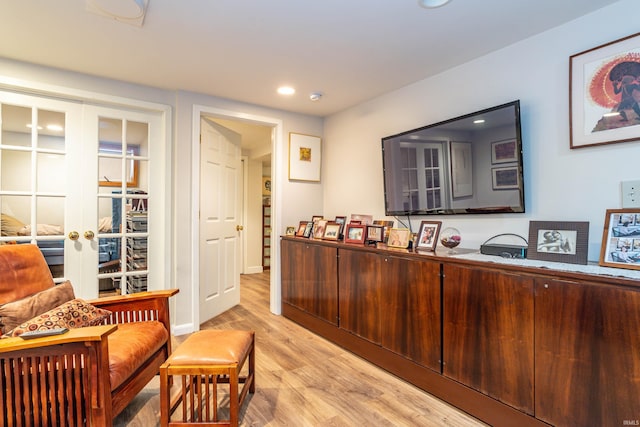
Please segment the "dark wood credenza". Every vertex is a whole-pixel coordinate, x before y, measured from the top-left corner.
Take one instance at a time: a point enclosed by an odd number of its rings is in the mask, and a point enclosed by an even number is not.
[[[418,253],[290,237],[281,237],[282,314],[286,317],[487,423],[496,426],[613,426],[636,425],[640,419],[640,281],[629,278],[553,270],[553,264],[543,268],[469,260],[440,253]]]

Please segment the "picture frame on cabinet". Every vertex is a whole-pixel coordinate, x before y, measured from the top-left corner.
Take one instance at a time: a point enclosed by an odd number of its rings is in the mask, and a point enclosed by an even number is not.
[[[311,221],[314,222],[318,221],[319,220],[320,220],[325,218],[321,215],[313,215]]]
[[[610,267],[640,270],[640,209],[636,208],[628,208],[626,209],[610,209],[606,211],[604,228],[599,265]]]
[[[352,214],[351,217],[351,222],[358,221],[361,223],[366,225],[373,224],[373,217],[372,215],[360,214]]]
[[[589,229],[589,222],[582,221],[578,222],[548,221],[530,221],[529,226],[529,234],[527,254],[528,259],[540,260],[576,264],[587,264],[588,235]]]
[[[384,238],[384,227],[381,225],[367,225],[366,234],[366,242],[383,242]]]
[[[357,224],[351,223],[346,226],[346,230],[344,238],[344,243],[351,243],[362,244],[365,242],[366,232],[366,224]]]
[[[310,238],[311,237],[314,225],[314,223],[309,221],[310,222],[307,222],[303,235],[303,237],[308,238]]]
[[[308,223],[308,221],[300,221],[299,224],[298,228],[295,233],[295,236],[300,237],[305,237],[305,233]]]
[[[393,248],[400,248],[405,249],[408,247],[409,241],[411,237],[411,233],[409,229],[405,228],[392,228],[389,232],[389,236],[387,246]]]
[[[336,222],[327,222],[324,233],[323,238],[323,239],[327,240],[331,240],[335,241],[339,240],[341,231],[342,229],[342,225]]]
[[[322,239],[324,235],[326,226],[328,221],[323,219],[320,219],[313,222],[313,238],[318,239]]]
[[[570,149],[637,140],[640,136],[640,127],[636,126],[640,117],[640,107],[633,94],[639,90],[639,84],[637,79],[640,74],[640,58],[637,53],[640,48],[640,32],[570,56],[569,73],[570,105]]]
[[[336,216],[334,220],[334,222],[338,223],[340,226],[339,234],[340,238],[342,236],[344,232],[344,228],[346,223],[346,216]]]
[[[384,228],[383,243],[385,243],[388,241],[389,233],[390,229],[394,227],[394,221],[392,220],[374,220],[372,225],[382,225]]]
[[[438,238],[441,227],[441,221],[422,221],[420,227],[417,240],[416,247],[417,250],[422,250],[435,251],[438,242]]]
[[[285,235],[288,236],[294,236],[296,233],[296,228],[292,226],[287,226],[285,231]]]

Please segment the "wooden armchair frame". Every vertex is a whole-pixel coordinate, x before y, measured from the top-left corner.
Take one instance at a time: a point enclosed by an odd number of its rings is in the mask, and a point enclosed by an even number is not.
[[[110,385],[108,335],[115,332],[118,324],[124,323],[155,320],[161,322],[170,334],[170,327],[168,299],[179,291],[175,290],[153,291],[104,298],[90,301],[93,305],[112,311],[107,325],[74,329],[63,335],[26,340],[19,338],[7,338],[0,341],[0,425],[13,426],[111,426],[112,421],[159,371],[159,367],[171,353],[171,338],[133,374],[113,391]]]

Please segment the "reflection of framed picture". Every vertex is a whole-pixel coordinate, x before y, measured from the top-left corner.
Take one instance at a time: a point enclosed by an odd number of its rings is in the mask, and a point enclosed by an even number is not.
[[[308,224],[308,221],[300,221],[297,231],[295,233],[296,236],[301,237],[306,237],[305,234],[306,229]]]
[[[516,139],[511,140],[497,141],[491,143],[491,152],[492,164],[508,163],[512,162],[516,162],[518,159],[517,146]]]
[[[604,230],[599,263],[600,265],[605,266],[632,269],[640,269],[640,208],[630,208],[626,209],[612,209],[606,211]]]
[[[420,227],[418,235],[418,239],[416,245],[416,249],[421,250],[427,250],[434,251],[436,247],[438,240],[438,236],[440,231],[441,223],[440,221],[422,221]]]
[[[319,137],[294,133],[289,133],[289,180],[320,182],[321,158],[321,138]]]
[[[119,143],[101,142],[99,144],[99,162],[98,166],[99,174],[99,187],[121,187],[122,183],[122,145]],[[127,187],[137,187],[139,174],[139,161],[132,158],[140,155],[140,145],[127,144],[126,160],[125,165],[126,168],[125,175]]]
[[[334,222],[327,222],[324,233],[323,238],[323,239],[330,240],[338,240],[340,236],[341,226],[342,228],[341,224]]]
[[[640,108],[638,104],[640,68],[640,32],[571,56],[569,76],[570,92],[570,147],[575,148],[634,140],[640,139],[640,126],[637,126],[640,115]]]
[[[384,238],[384,227],[380,225],[367,225],[366,236],[366,240],[370,242],[382,242]]]
[[[504,190],[519,189],[520,185],[519,179],[518,166],[510,166],[506,167],[502,167],[492,168],[492,186],[493,190]]]
[[[529,226],[529,236],[528,243],[527,258],[540,260],[578,264],[587,264],[588,231],[589,227],[589,222],[566,222],[544,221],[530,221]]]
[[[389,233],[389,236],[387,245],[390,247],[401,248],[406,249],[408,245],[411,234],[410,230],[405,228],[392,228]]]
[[[355,224],[351,223],[346,226],[346,231],[344,241],[346,243],[364,243],[365,239],[366,229],[366,225],[362,224]]]

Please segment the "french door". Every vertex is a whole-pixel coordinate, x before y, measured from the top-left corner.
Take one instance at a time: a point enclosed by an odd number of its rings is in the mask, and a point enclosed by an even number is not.
[[[107,294],[136,292],[152,287],[164,287],[164,215],[165,197],[163,117],[158,113],[92,106],[76,102],[0,91],[1,132],[0,139],[0,205],[2,212],[2,234],[0,244],[38,244],[56,281],[72,280],[77,297],[92,298]],[[150,279],[157,280],[157,285],[152,285]],[[153,168],[156,160],[160,170]]]

